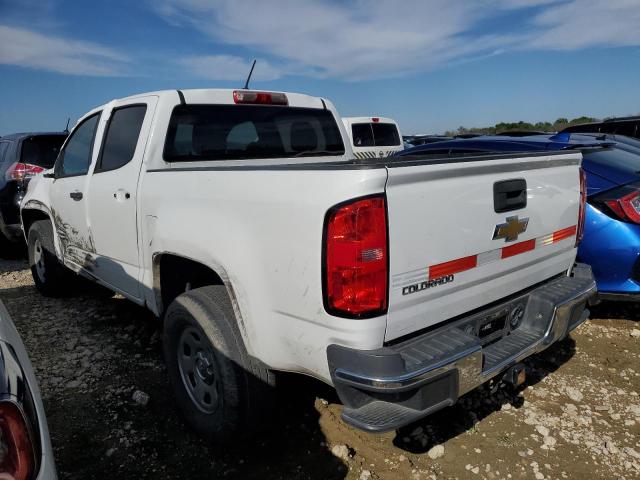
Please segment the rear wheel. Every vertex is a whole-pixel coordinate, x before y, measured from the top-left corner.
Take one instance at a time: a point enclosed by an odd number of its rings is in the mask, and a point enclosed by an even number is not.
[[[245,435],[265,425],[275,397],[275,385],[274,374],[248,355],[236,323],[235,315],[224,286],[208,286],[189,291],[177,297],[168,308],[165,317],[164,351],[170,379],[178,405],[190,426],[208,439],[218,442],[227,441],[231,438]]]
[[[29,263],[34,281],[36,287],[40,293],[46,296],[60,296],[63,292],[64,287],[68,287],[68,282],[74,279],[75,275],[60,263],[55,253],[53,238],[53,231],[50,222],[43,220],[34,222],[29,229],[28,240],[28,251]]]

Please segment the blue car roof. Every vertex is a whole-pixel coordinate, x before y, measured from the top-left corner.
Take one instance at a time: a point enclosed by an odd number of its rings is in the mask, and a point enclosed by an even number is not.
[[[450,140],[446,140],[418,146],[399,152],[397,156],[405,156],[423,153],[427,153],[431,151],[438,152],[445,150],[454,150],[462,151],[471,150],[492,152],[519,151],[536,151],[559,150],[608,146],[614,143],[608,139],[599,140],[596,136],[580,134],[561,133],[552,135],[510,136],[480,136],[472,138],[461,138]]]
[[[409,157],[413,155],[444,154],[451,156],[478,153],[523,152],[537,152],[579,149],[583,152],[582,168],[587,172],[589,195],[611,188],[640,180],[640,140],[618,135],[593,133],[579,134],[562,133],[554,135],[506,136],[483,136],[467,139],[454,139],[419,146],[399,152],[396,156]]]
[[[3,140],[18,141],[28,137],[37,136],[68,136],[68,132],[22,132],[10,134],[0,137]]]

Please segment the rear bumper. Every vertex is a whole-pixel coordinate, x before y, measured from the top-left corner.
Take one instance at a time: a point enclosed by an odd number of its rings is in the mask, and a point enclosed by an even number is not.
[[[587,302],[598,292],[589,266],[575,265],[572,276],[557,278],[488,308],[448,323],[444,326],[376,350],[363,351],[331,344],[327,350],[330,373],[335,387],[344,405],[342,416],[344,421],[363,430],[381,432],[399,428],[456,402],[459,397],[561,339],[588,318]],[[521,319],[515,328],[510,327],[512,320]],[[481,329],[490,333],[482,338]]]
[[[0,192],[0,233],[10,241],[18,242],[24,238],[22,232],[20,221],[20,203],[22,199],[22,194],[18,191],[16,191],[16,187],[7,184],[4,189]]]
[[[624,297],[615,297],[614,294],[629,295],[635,295],[640,294],[640,225],[620,221],[601,212],[591,205],[587,203],[584,239],[579,246],[577,258],[581,261],[591,265],[597,284],[602,299],[626,300]],[[613,296],[605,298],[605,293]]]

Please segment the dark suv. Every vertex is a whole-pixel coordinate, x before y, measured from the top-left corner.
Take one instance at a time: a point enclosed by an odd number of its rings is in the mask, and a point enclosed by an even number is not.
[[[640,138],[640,116],[635,117],[613,118],[600,122],[590,123],[575,125],[566,128],[561,132],[566,133],[598,133],[622,135],[630,137]]]
[[[6,240],[17,242],[23,239],[20,223],[19,206],[27,187],[28,181],[36,174],[53,167],[59,151],[68,133],[53,132],[51,133],[20,133],[0,137],[0,243]]]

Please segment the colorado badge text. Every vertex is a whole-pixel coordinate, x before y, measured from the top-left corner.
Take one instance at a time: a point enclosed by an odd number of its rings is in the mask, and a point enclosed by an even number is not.
[[[454,281],[454,275],[448,275],[442,277],[403,287],[402,291],[402,295],[406,295],[418,292],[427,289],[446,284]]]

